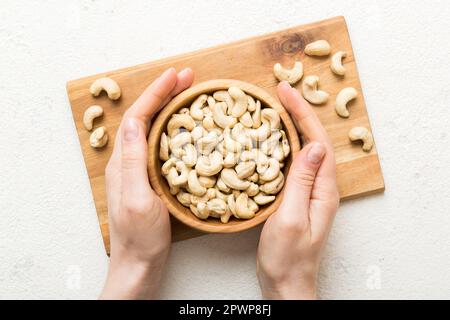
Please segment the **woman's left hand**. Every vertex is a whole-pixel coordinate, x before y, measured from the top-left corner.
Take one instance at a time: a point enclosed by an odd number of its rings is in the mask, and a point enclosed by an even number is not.
[[[193,70],[185,69],[177,74],[174,68],[170,68],[151,84],[125,113],[117,133],[112,154],[105,172],[110,233],[111,255],[108,276],[100,298],[107,299],[147,299],[155,297],[169,252],[171,240],[170,222],[167,208],[150,186],[147,169],[148,154],[147,137],[153,115],[169,102],[171,98],[190,86],[193,81]]]

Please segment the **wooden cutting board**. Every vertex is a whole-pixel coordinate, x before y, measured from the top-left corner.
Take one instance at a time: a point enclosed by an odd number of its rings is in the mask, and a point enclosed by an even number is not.
[[[286,66],[292,65],[296,59],[300,59],[304,65],[305,75],[316,75],[320,77],[320,88],[331,94],[329,101],[325,106],[313,107],[331,138],[334,145],[337,164],[337,176],[340,195],[343,200],[363,196],[384,190],[384,183],[376,148],[375,146],[370,153],[362,152],[360,145],[350,143],[347,134],[353,126],[364,126],[370,129],[370,125],[355,61],[355,58],[344,17],[337,17],[328,20],[292,28],[232,43],[177,56],[123,69],[104,73],[68,82],[67,90],[91,185],[106,250],[109,254],[109,236],[104,173],[105,167],[112,151],[115,134],[125,110],[131,105],[144,89],[166,69],[172,66],[179,70],[190,66],[195,72],[195,83],[213,79],[236,79],[252,83],[263,88],[276,97],[276,86],[278,81],[274,78],[272,68],[275,63],[279,62]],[[89,133],[83,127],[82,120],[85,109],[94,103],[103,106],[105,114],[100,120],[96,120],[95,126],[106,126],[109,133],[110,143],[102,150],[93,150],[89,144]],[[327,39],[331,45],[333,53],[339,50],[345,50],[349,56],[344,60],[347,73],[344,78],[337,77],[330,70],[330,57],[318,58],[306,56],[303,52],[305,45],[318,39]],[[103,94],[95,99],[89,92],[89,87],[94,80],[105,75],[116,80],[122,89],[122,97],[116,102],[111,101]],[[361,94],[350,106],[350,119],[343,119],[337,116],[334,110],[335,97],[340,90],[349,86],[355,87]],[[173,240],[177,241],[198,236],[199,232],[188,228],[176,221],[172,221]]]

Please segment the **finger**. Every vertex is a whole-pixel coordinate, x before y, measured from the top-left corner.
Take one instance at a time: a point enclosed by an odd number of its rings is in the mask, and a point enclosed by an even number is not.
[[[177,81],[175,86],[168,98],[167,97],[165,101],[163,101],[163,105],[167,104],[170,100],[172,98],[192,85],[194,78],[194,73],[192,69],[190,68],[186,68],[184,69],[178,73],[177,77]]]
[[[192,84],[194,76],[192,69],[186,68],[177,74],[175,86],[166,98],[162,103],[162,105],[166,104],[171,98],[187,88]],[[131,116],[142,117],[142,114],[148,113],[148,105],[143,102],[142,98],[144,94],[142,94],[129,110],[128,110],[124,116],[124,119]],[[110,163],[115,166],[120,166],[121,150],[121,137],[120,133],[121,127],[120,125],[117,132],[114,144],[114,148],[110,159]],[[153,90],[164,74],[156,80],[146,91],[152,87],[152,91]],[[148,131],[149,123],[150,122],[146,121],[147,126],[146,131]],[[143,121],[147,120],[145,115]],[[142,110],[137,110],[138,108],[142,108]]]
[[[324,143],[327,151],[323,164],[320,169],[318,175],[324,175],[335,178],[336,173],[335,168],[334,150],[328,135],[325,129],[310,105],[297,90],[291,87],[287,82],[283,81],[278,86],[278,94],[281,102],[292,116],[299,130],[305,137],[307,141],[315,141]]]
[[[140,119],[146,125],[151,116],[161,108],[163,101],[165,101],[177,84],[177,74],[174,68],[169,68],[157,79],[148,87],[144,91],[134,103],[126,112],[126,116]]]
[[[147,170],[147,142],[145,132],[145,124],[138,118],[129,117],[122,123],[121,138],[121,180],[122,198],[125,203],[129,203],[126,198],[141,199],[147,199],[144,197],[148,197],[149,192],[152,192],[149,184]]]
[[[290,167],[285,189],[282,203],[279,211],[293,219],[309,220],[309,216],[310,200],[317,173],[321,165],[323,159],[326,153],[326,149],[322,142],[312,142],[303,148],[295,157]]]
[[[324,128],[312,108],[309,104],[296,89],[292,88],[287,82],[283,81],[278,86],[278,93],[280,100],[284,106],[293,117],[299,128],[308,141],[319,141],[328,142],[328,136]]]

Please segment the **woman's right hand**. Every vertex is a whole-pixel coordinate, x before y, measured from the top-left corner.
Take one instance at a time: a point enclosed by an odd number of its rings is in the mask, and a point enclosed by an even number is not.
[[[278,210],[267,221],[262,232],[258,249],[257,260],[257,273],[264,299],[313,299],[317,298],[316,289],[316,283],[322,251],[326,243],[339,202],[339,197],[336,181],[336,168],[333,148],[327,133],[309,104],[303,98],[300,93],[286,82],[281,82],[278,87],[278,94],[281,102],[292,116],[297,127],[302,133],[308,142],[296,156],[289,170],[283,200]]]

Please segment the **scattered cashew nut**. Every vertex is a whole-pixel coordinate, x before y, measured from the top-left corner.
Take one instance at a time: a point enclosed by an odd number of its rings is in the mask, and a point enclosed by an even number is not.
[[[324,103],[327,102],[328,98],[329,98],[329,94],[324,91],[320,90],[318,90],[319,81],[319,77],[317,76],[311,75],[313,76],[308,76],[303,80],[302,87],[302,91],[304,98],[310,102],[310,103],[319,105]]]
[[[108,140],[108,135],[106,131],[106,128],[102,126],[93,131],[91,135],[90,136],[90,143],[91,147],[96,148],[101,148],[105,146],[107,144]]]
[[[319,40],[308,44],[305,48],[304,53],[311,56],[326,56],[330,54],[331,50],[330,44],[325,40]]]
[[[344,59],[347,55],[348,54],[344,51],[339,51],[332,56],[330,68],[332,72],[336,74],[336,75],[343,76],[345,75],[346,70],[342,63],[342,59]]]
[[[280,81],[286,81],[290,84],[292,85],[298,82],[303,76],[303,66],[302,62],[298,61],[296,61],[293,67],[294,68],[288,69],[284,68],[280,63],[276,63],[273,68],[273,71],[276,78]]]
[[[374,141],[373,137],[371,133],[367,128],[363,127],[355,127],[350,130],[348,135],[351,141],[355,141],[360,140],[363,142],[362,150],[368,152],[373,148]]]
[[[103,109],[102,107],[97,105],[93,105],[86,109],[84,113],[83,119],[83,123],[85,127],[88,131],[92,131],[94,119],[103,115]]]
[[[348,118],[350,114],[347,108],[347,103],[356,98],[358,94],[357,90],[351,87],[349,87],[344,89],[339,92],[336,98],[336,103],[335,110],[337,114],[341,117],[346,118]]]
[[[103,77],[96,80],[91,84],[90,89],[90,93],[95,96],[97,96],[104,90],[107,94],[110,100],[116,100],[120,98],[121,94],[121,90],[117,82],[112,79],[107,77]]]

